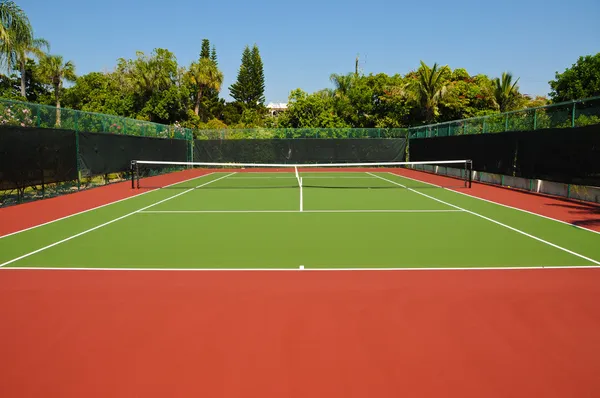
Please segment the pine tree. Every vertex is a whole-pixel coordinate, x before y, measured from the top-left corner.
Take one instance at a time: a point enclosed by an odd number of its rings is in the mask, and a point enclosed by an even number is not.
[[[252,83],[252,55],[249,46],[246,46],[243,52],[241,63],[236,82],[229,87],[230,93],[231,95],[236,101],[247,105],[251,103],[252,99],[251,89]]]
[[[265,100],[264,93],[265,83],[263,65],[258,48],[255,44],[251,51],[248,45],[245,48],[242,55],[242,63],[239,70],[237,80],[230,88],[230,94],[236,101],[252,108],[256,108],[263,105]]]
[[[263,63],[258,48],[255,44],[252,50],[252,72],[253,94],[253,100],[260,105],[264,105],[265,98],[264,94],[265,86],[265,81]]]
[[[216,48],[213,44],[210,56],[211,60],[216,64],[214,65],[218,65],[216,50]]]
[[[203,58],[210,58],[211,54],[210,53],[210,44],[209,39],[203,39],[202,42],[202,46],[200,56],[201,60]]]

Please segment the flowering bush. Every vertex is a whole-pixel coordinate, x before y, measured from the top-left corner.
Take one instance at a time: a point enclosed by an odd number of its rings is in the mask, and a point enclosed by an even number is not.
[[[2,107],[0,104],[0,125],[11,125],[25,127],[30,127],[35,125],[35,122],[31,110],[22,106],[10,104]]]

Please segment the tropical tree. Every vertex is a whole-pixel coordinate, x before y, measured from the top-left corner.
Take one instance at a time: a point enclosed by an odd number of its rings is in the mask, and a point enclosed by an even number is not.
[[[503,72],[501,78],[496,78],[493,80],[494,88],[494,95],[496,103],[500,112],[505,112],[515,108],[519,101],[520,97],[518,85],[519,78],[513,84],[513,77],[511,73]]]
[[[176,121],[183,121],[187,116],[187,111],[190,107],[189,101],[191,97],[187,85],[183,84],[183,74],[178,66],[176,58],[173,53],[166,49],[158,48],[149,55],[137,51],[135,59],[119,59],[117,69],[115,74],[119,80],[122,90],[133,98],[133,112],[136,118],[161,123],[172,123]]]
[[[19,70],[21,78],[21,96],[26,98],[26,65],[30,55],[36,56],[40,60],[45,54],[43,49],[49,50],[50,46],[47,40],[40,38],[34,38],[34,39],[22,41],[14,41],[14,47],[16,67]]]
[[[330,80],[334,85],[334,96],[340,98],[347,96],[352,86],[352,85],[356,78],[355,74],[351,74],[343,75],[334,73],[330,75]]]
[[[156,49],[150,57],[140,51],[136,52],[137,59],[132,60],[119,59],[117,70],[124,79],[123,83],[126,89],[129,89],[145,97],[149,96],[154,92],[168,89],[173,83],[177,76],[177,63],[173,55],[170,51],[163,49]]]
[[[195,115],[199,114],[201,100],[205,91],[208,90],[220,91],[224,76],[222,72],[217,67],[215,63],[209,58],[201,58],[198,62],[194,62],[190,67],[189,76],[190,81],[197,91],[194,108]]]
[[[554,102],[559,102],[572,100],[592,97],[600,95],[600,53],[593,55],[580,56],[576,63],[562,73],[555,73],[555,80],[550,81],[551,91],[550,96]]]
[[[53,86],[56,105],[56,126],[60,127],[61,122],[60,117],[60,103],[61,93],[64,81],[74,82],[76,80],[75,67],[72,61],[64,62],[63,57],[58,55],[46,55],[41,58],[37,71],[43,81]]]
[[[413,76],[412,87],[412,93],[417,101],[423,109],[426,123],[432,123],[439,112],[438,107],[439,103],[445,96],[448,90],[448,82],[451,72],[449,66],[439,66],[436,62],[431,68],[422,61],[420,61],[421,66]]]
[[[12,1],[0,0],[0,52],[2,56],[2,61],[6,63],[6,67],[11,68],[14,64],[14,58],[15,54],[14,47],[20,43],[32,42],[33,38],[32,28],[28,18],[22,9]]]

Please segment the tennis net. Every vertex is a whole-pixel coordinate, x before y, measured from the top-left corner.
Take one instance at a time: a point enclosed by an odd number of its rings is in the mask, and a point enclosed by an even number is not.
[[[234,163],[181,162],[134,160],[131,164],[131,180],[132,188],[163,188],[167,186],[174,188],[196,188],[193,184],[173,184],[179,178],[182,182],[188,179],[209,173],[231,173],[233,178],[225,178],[217,183],[198,188],[207,189],[303,188],[394,189],[410,187],[411,181],[419,184],[419,174],[440,174],[446,176],[438,178],[434,183],[439,186],[452,187],[471,187],[472,175],[472,162],[468,160],[460,160],[404,162],[333,163],[297,164]],[[387,173],[410,177],[402,184],[392,184],[383,177]],[[177,178],[151,178],[151,177],[173,173]]]

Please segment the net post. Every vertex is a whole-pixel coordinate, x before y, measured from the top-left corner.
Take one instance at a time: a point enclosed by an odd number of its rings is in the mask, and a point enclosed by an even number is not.
[[[471,188],[472,186],[472,185],[473,165],[472,160],[467,160],[468,169],[467,167],[468,173],[468,178],[467,176],[468,184],[468,188]]]
[[[140,187],[140,180],[139,169],[139,165],[136,161],[135,166],[135,172],[137,179],[137,189],[141,188]]]
[[[131,161],[130,165],[131,183],[131,188],[134,189],[135,189],[135,166],[136,162],[135,161]]]

